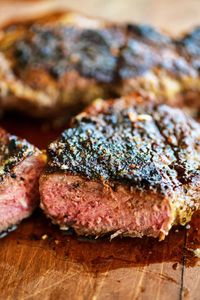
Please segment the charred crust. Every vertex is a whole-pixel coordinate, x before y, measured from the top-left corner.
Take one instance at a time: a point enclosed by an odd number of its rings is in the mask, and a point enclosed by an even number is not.
[[[197,70],[200,71],[200,27],[196,27],[192,32],[185,35],[180,39],[176,41],[177,46],[180,53],[186,57],[190,62],[193,67]]]
[[[164,70],[175,77],[179,77],[185,75],[194,76],[196,73],[196,69],[190,65],[184,55],[178,54],[174,41],[169,37],[161,33],[152,27],[151,26],[140,24],[142,25],[129,24],[127,27],[127,40],[125,45],[121,50],[119,58],[118,67],[118,78],[124,79],[143,75],[151,70],[159,69]]]
[[[115,83],[126,78],[141,76],[151,70],[156,68],[165,70],[174,76],[180,76],[184,75],[193,76],[199,71],[199,28],[182,39],[174,41],[168,36],[163,34],[150,26],[141,24],[141,25],[130,24],[126,25],[111,25],[90,29],[69,25],[59,25],[59,20],[57,25],[45,24],[30,25],[26,28],[27,32],[22,38],[17,39],[12,48],[14,49],[14,70],[17,75],[22,74],[24,68],[27,69],[43,68],[54,80],[58,80],[65,74],[74,71],[78,72],[82,76],[88,78],[92,78],[101,83]],[[180,50],[176,44],[180,44],[184,51]],[[188,55],[192,56],[193,60],[188,61]]]
[[[108,83],[114,81],[116,76],[117,61],[119,49],[124,44],[124,37],[123,30],[120,28],[84,29],[68,26],[67,27],[59,26],[52,27],[48,26],[34,26],[34,25],[29,28],[29,34],[23,40],[16,40],[14,54],[16,62],[15,71],[19,73],[19,69],[23,64],[28,68],[33,67],[46,69],[53,78],[57,79],[65,73],[75,70],[83,76],[96,79],[100,82]]]
[[[0,158],[1,162],[0,177],[0,181],[3,181],[4,177],[9,174],[14,179],[16,178],[16,174],[13,170],[15,166],[16,166],[22,161],[26,158],[33,155],[35,151],[35,148],[25,140],[20,139],[15,136],[11,135],[9,135],[4,132],[4,134],[0,136]]]
[[[76,118],[73,123],[73,127],[65,130],[57,141],[51,144],[48,149],[48,153],[49,159],[47,171],[51,173],[54,172],[65,172],[84,176],[90,179],[97,179],[106,182],[121,182],[138,188],[145,187],[149,189],[155,189],[165,193],[179,189],[183,184],[191,182],[193,178],[200,175],[200,148],[199,144],[200,136],[200,126],[194,121],[185,116],[180,110],[171,108],[165,105],[157,105],[150,103],[134,103],[134,98],[131,105],[125,105],[124,99],[119,99],[112,103],[102,104],[102,109],[97,115],[94,108],[89,111],[94,110],[93,114],[82,114]]]
[[[142,38],[159,45],[164,44],[168,44],[171,42],[171,38],[166,35],[165,35],[157,30],[153,27],[149,25],[145,24],[133,24],[129,23],[131,24],[127,24],[127,30],[129,34],[133,34],[137,36],[138,37]]]

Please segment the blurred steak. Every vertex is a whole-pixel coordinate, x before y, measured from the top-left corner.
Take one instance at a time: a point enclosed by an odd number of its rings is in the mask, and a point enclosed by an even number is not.
[[[19,223],[23,219],[30,215],[38,203],[39,198],[38,189],[38,180],[45,163],[44,156],[39,150],[27,142],[7,133],[2,129],[0,129],[0,201],[0,233],[6,230],[10,227]]]
[[[0,91],[1,109],[6,110],[12,109],[21,110],[34,116],[48,117],[65,114],[70,110],[78,110],[96,97],[122,96],[135,90],[140,91],[145,91],[161,101],[169,102],[175,105],[189,105],[189,107],[199,108],[200,87],[199,74],[200,55],[199,51],[200,39],[200,28],[196,29],[190,33],[176,40],[150,26],[130,24],[118,24],[90,18],[71,12],[60,14],[55,14],[35,20],[10,25],[1,30],[0,35]]]
[[[109,101],[97,100],[86,111],[74,118],[71,128],[64,131],[58,140],[50,144],[48,151],[49,160],[45,173],[40,177],[41,206],[48,217],[62,228],[73,227],[78,234],[100,236],[104,234],[110,234],[112,238],[118,235],[127,236],[140,236],[147,235],[163,239],[174,224],[186,224],[190,219],[194,211],[199,208],[200,196],[200,125],[180,111],[163,104],[157,105],[139,95],[134,95]]]

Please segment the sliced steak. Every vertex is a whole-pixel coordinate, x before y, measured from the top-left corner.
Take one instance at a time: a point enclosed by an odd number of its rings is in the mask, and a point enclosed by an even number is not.
[[[175,40],[150,26],[131,24],[117,24],[96,19],[89,18],[73,12],[68,12],[61,14],[53,14],[45,17],[24,22],[14,23],[2,29],[0,33],[0,101],[2,110],[17,109],[36,116],[47,117],[64,114],[70,110],[80,109],[97,97],[122,96],[135,90],[145,91],[152,94],[157,99],[179,105],[189,104],[190,109],[193,100],[193,108],[199,108],[200,85],[199,76],[199,65],[200,55],[198,50],[200,41],[199,28],[188,34]]]
[[[31,214],[38,203],[39,197],[38,180],[45,163],[45,156],[36,148],[27,142],[7,133],[2,129],[0,129],[0,232],[7,230],[10,227],[19,223],[23,219],[27,217]]]
[[[164,238],[174,224],[186,224],[190,219],[194,211],[199,208],[200,198],[200,125],[188,117],[181,111],[163,104],[157,105],[139,95],[134,95],[109,101],[97,100],[86,111],[74,118],[71,128],[64,131],[58,140],[50,144],[48,151],[49,158],[46,171],[40,178],[41,207],[54,223],[59,224],[61,228],[73,227],[78,234],[99,236],[105,234],[110,234],[112,238],[118,235],[127,236],[141,236],[146,235],[155,237]]]

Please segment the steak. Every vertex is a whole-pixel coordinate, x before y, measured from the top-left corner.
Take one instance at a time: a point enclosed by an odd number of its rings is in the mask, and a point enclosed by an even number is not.
[[[149,99],[137,94],[113,100],[104,101],[100,99],[96,101],[83,112],[73,119],[71,127],[63,132],[59,139],[49,145],[47,167],[40,179],[41,208],[54,223],[59,224],[61,229],[72,227],[79,235],[100,236],[108,233],[112,238],[118,235],[125,236],[140,237],[144,235],[163,238],[167,235],[171,227],[175,224],[185,225],[191,218],[193,212],[199,208],[200,200],[200,126],[197,122],[185,115],[182,111],[163,104],[156,104]]]
[[[39,199],[38,179],[45,163],[45,157],[39,150],[24,140],[18,138],[5,132],[3,129],[0,129],[0,233],[19,223],[23,219],[27,217],[31,214],[38,203]]]
[[[199,82],[200,48],[200,27],[196,28],[192,32],[175,39],[147,25],[125,24],[118,24],[90,18],[70,12],[50,15],[31,21],[14,23],[3,28],[0,33],[0,101],[2,110],[17,109],[33,115],[43,117],[51,117],[55,115],[65,115],[70,111],[79,110],[94,99],[100,97],[122,96],[136,90],[155,96],[156,101],[164,101],[174,105],[181,105],[193,107],[195,114],[199,108],[200,86]]]

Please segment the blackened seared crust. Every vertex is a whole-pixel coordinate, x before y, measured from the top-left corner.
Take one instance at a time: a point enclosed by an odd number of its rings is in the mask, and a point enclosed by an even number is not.
[[[172,98],[174,104],[189,102],[194,101],[195,107],[199,108],[198,99],[200,93],[199,78],[199,29],[195,29],[193,32],[175,40],[153,28],[145,25],[125,24],[120,25],[100,20],[91,19],[77,14],[68,12],[69,13],[53,15],[37,20],[9,26],[2,30],[0,43],[1,61],[5,60],[9,67],[2,71],[0,66],[0,95],[2,109],[20,109],[37,116],[49,116],[65,113],[65,108],[76,107],[80,103],[84,105],[98,97],[120,96],[136,90],[154,94],[158,100],[168,101]]]
[[[15,167],[25,159],[31,156],[35,153],[39,152],[34,146],[30,144],[25,140],[20,139],[14,135],[10,135],[0,128],[0,165],[1,163],[0,172],[0,182],[2,182],[4,178],[7,174],[9,174],[14,178],[15,174],[11,172],[14,167]]]
[[[184,54],[177,55],[176,43],[169,37],[163,34],[150,26],[132,24],[126,25],[116,25],[110,24],[104,25],[94,28],[83,28],[68,24],[54,24],[32,24],[26,28],[26,33],[13,44],[15,65],[14,69],[17,74],[21,72],[21,66],[28,68],[35,66],[45,68],[53,77],[57,79],[65,73],[74,70],[78,71],[84,77],[91,77],[101,82],[106,83],[115,82],[117,78],[124,77],[123,70],[127,63],[133,72],[127,74],[125,77],[129,77],[141,75],[154,67],[160,67],[174,73],[174,75],[194,75],[196,70],[196,66],[188,64]],[[199,54],[199,53],[192,51],[190,45],[194,49],[198,47],[199,39],[197,28],[191,33],[181,39],[182,47],[184,46],[191,56]],[[138,65],[132,65],[130,58]],[[190,44],[188,47],[188,40]]]
[[[23,74],[22,66],[27,69],[34,66],[44,68],[53,78],[57,79],[64,74],[74,70],[84,77],[93,78],[102,83],[112,83],[119,79],[134,77],[142,75],[153,68],[158,67],[171,71],[175,75],[195,75],[196,68],[195,65],[191,66],[183,56],[177,55],[177,49],[171,39],[153,28],[149,26],[140,25],[114,26],[114,25],[103,28],[96,28],[92,29],[69,26],[54,26],[48,25],[33,25],[28,28],[28,31],[23,39],[18,39],[14,44],[14,52],[13,52],[15,63],[14,69],[17,74]],[[197,47],[193,38],[193,47]]]
[[[185,75],[192,76],[197,76],[198,73],[197,70],[188,63],[184,55],[178,55],[176,46],[171,38],[161,33],[152,27],[145,25],[137,25],[133,24],[127,26],[127,38],[125,46],[121,50],[119,60],[119,68],[118,66],[119,77],[122,79],[129,78],[133,78],[139,76],[143,76],[150,71],[154,70],[155,68],[162,69],[166,72],[168,72],[174,77],[181,77]]]
[[[200,125],[193,120],[189,118],[180,110],[171,108],[166,105],[156,105],[148,99],[142,99],[138,94],[113,101],[106,101],[98,100],[83,113],[79,115],[74,119],[72,127],[64,131],[59,139],[50,145],[48,149],[49,160],[48,167],[48,173],[61,172],[88,177],[86,178],[117,184],[121,183],[140,188],[145,187],[149,189],[152,188],[164,194],[181,189],[183,185],[189,184],[199,178],[200,174]]]
[[[29,27],[29,33],[23,40],[17,40],[14,46],[15,72],[18,74],[22,73],[21,68],[25,66],[26,69],[34,66],[44,68],[54,79],[58,79],[64,74],[75,70],[82,76],[95,79],[100,82],[108,83],[116,81],[116,74],[118,56],[120,48],[124,45],[125,41],[124,31],[120,28],[115,27],[94,29],[83,29],[70,26],[36,26],[34,25]]]
[[[102,83],[111,83],[115,82],[119,79],[134,77],[142,75],[154,67],[161,67],[174,73],[174,75],[195,75],[195,66],[191,67],[183,56],[177,55],[175,46],[169,37],[162,34],[151,27],[142,25],[114,26],[103,27],[91,29],[71,26],[32,25],[28,28],[28,32],[23,39],[18,39],[14,45],[14,53],[15,64],[14,69],[17,74],[23,74],[22,65],[25,70],[34,66],[44,68],[53,78],[57,79],[64,74],[74,70],[84,77],[93,78]]]
[[[181,54],[185,56],[193,67],[197,70],[200,71],[200,27],[196,27],[192,32],[185,34],[182,38],[177,40],[176,43],[178,47],[178,48],[181,52]]]

